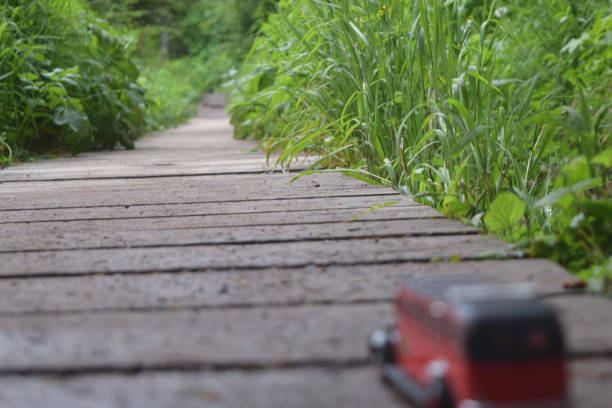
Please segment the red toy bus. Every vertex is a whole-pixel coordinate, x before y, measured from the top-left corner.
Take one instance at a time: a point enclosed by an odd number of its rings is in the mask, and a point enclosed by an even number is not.
[[[371,338],[370,349],[374,359],[381,364],[382,378],[419,408],[568,408],[570,404],[567,395],[567,380],[564,339],[561,326],[554,310],[536,298],[526,285],[487,285],[469,275],[441,278],[413,278],[404,282],[397,296],[395,306],[396,321],[385,329],[375,332]]]

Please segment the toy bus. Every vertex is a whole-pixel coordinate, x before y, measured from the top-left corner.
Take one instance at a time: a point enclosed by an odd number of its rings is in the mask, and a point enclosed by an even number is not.
[[[564,338],[561,326],[554,309],[536,298],[531,285],[496,285],[484,284],[472,275],[440,278],[413,278],[406,280],[400,289],[395,302],[395,322],[374,333],[370,341],[370,350],[374,359],[380,364],[383,379],[418,408],[569,408]]]

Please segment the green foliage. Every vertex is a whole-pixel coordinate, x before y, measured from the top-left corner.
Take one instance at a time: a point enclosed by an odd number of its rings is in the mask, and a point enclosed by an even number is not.
[[[490,205],[484,218],[484,221],[489,231],[498,233],[511,229],[520,223],[525,214],[526,204],[514,194],[509,192],[504,192],[497,195],[495,199]]]
[[[67,149],[73,153],[95,147],[113,149],[119,144],[131,149],[134,139],[144,131],[144,91],[136,82],[139,75],[138,69],[128,57],[126,47],[120,36],[78,1],[54,0],[20,2],[11,0],[0,0],[0,155],[5,163],[12,157],[22,158],[30,152],[40,152],[55,149]]]
[[[318,163],[387,182],[407,195],[460,218],[469,219],[513,241],[522,241],[532,253],[551,256],[576,271],[604,262],[610,255],[610,228],[602,210],[610,196],[609,155],[611,119],[611,9],[608,0],[512,0],[503,5],[491,0],[391,0],[387,1],[355,0],[282,0],[279,11],[264,26],[234,84],[231,111],[237,137],[261,138],[268,150],[278,150],[287,166],[298,153],[313,152],[325,157]]]
[[[157,129],[177,125],[194,114],[202,96],[205,92],[219,88],[225,80],[228,72],[238,67],[251,44],[252,38],[259,24],[276,5],[276,0],[230,0],[226,2],[211,0],[89,0],[93,8],[111,21],[134,32],[137,38],[134,54],[143,68],[143,74],[139,81],[148,91],[147,97],[149,104],[146,121],[149,129]]]
[[[210,0],[36,0],[25,2],[14,0],[0,0],[0,156],[0,166],[9,163],[13,157],[20,158],[44,152],[75,153],[88,149],[124,147],[132,149],[134,140],[145,131],[177,125],[195,113],[196,107],[205,92],[218,88],[225,79],[228,71],[238,66],[251,44],[251,39],[259,24],[276,5],[276,0],[232,0],[225,2]]]
[[[147,112],[147,127],[151,130],[158,130],[177,125],[194,116],[196,112],[196,105],[201,102],[202,96],[211,86],[207,79],[211,74],[211,69],[217,69],[203,64],[195,58],[186,57],[181,59],[167,61],[160,65],[146,67],[140,80],[140,84],[147,89],[147,97],[149,104]]]

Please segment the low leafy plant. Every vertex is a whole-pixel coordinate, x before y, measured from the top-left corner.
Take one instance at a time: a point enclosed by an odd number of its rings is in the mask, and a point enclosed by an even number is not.
[[[0,0],[0,135],[2,135],[0,153],[5,163],[14,157],[25,158],[30,154],[59,149],[74,153],[93,148],[112,149],[120,145],[132,149],[134,140],[144,132],[145,90],[137,84],[139,70],[129,57],[126,44],[119,34],[103,21],[99,19],[80,1],[56,0],[34,0],[26,2],[14,0]]]

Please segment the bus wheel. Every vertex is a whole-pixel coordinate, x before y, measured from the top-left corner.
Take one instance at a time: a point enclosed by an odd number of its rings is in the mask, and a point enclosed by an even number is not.
[[[389,323],[385,329],[386,336],[386,340],[384,349],[383,354],[383,362],[390,364],[397,364],[396,352],[396,348],[398,343],[398,333],[394,323]]]
[[[386,342],[382,351],[382,360],[384,364],[395,364],[396,362],[394,346],[394,344],[389,338]]]
[[[431,398],[430,402],[427,406],[427,408],[455,408],[454,399],[450,388],[447,383],[444,379],[437,379],[431,386]]]

